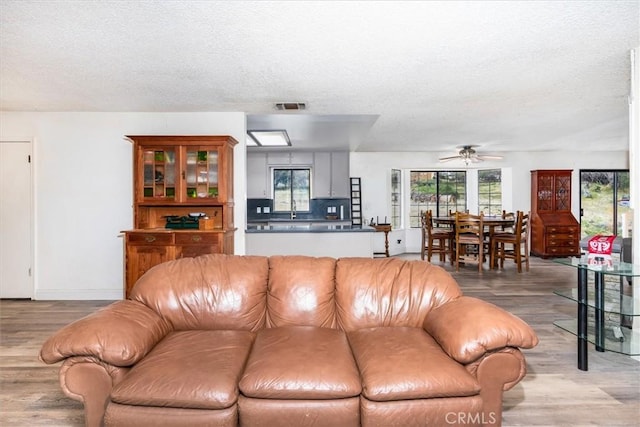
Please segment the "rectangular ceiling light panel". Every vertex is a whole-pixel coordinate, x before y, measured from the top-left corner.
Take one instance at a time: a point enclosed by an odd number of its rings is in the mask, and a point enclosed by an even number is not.
[[[250,130],[252,131],[247,131],[248,135],[255,141],[258,146],[269,147],[288,146],[292,146],[288,136],[286,130]]]

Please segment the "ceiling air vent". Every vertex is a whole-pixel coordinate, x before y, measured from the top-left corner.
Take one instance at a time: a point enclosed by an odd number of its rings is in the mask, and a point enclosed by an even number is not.
[[[304,110],[306,109],[306,105],[305,103],[297,102],[284,102],[282,103],[276,103],[275,106],[277,110]]]

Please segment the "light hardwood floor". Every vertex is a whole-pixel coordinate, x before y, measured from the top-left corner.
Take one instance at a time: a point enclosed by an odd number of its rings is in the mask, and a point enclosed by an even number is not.
[[[539,335],[540,343],[535,349],[525,351],[528,367],[528,375],[504,396],[504,426],[640,426],[640,363],[632,358],[611,352],[598,353],[589,345],[589,371],[585,372],[576,369],[576,338],[552,325],[554,320],[574,318],[577,306],[570,301],[553,294],[554,289],[575,287],[576,272],[571,268],[533,257],[530,272],[518,274],[510,262],[503,271],[486,271],[480,276],[475,266],[469,265],[454,273],[448,264],[442,265],[456,277],[466,295],[475,296],[493,303],[519,316],[533,327]],[[41,345],[48,336],[64,325],[110,303],[110,301],[20,301],[2,300],[0,304],[0,426],[83,426],[82,404],[66,397],[60,389],[57,375],[58,365],[49,366],[39,361],[37,357]],[[409,254],[400,256],[407,259],[419,259],[418,255]]]

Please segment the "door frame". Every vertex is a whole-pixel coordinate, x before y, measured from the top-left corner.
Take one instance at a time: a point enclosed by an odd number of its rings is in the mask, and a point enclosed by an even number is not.
[[[35,185],[35,172],[34,139],[29,137],[23,137],[13,138],[1,137],[0,144],[13,143],[28,144],[28,152],[30,157],[29,180],[30,178],[29,189],[29,216],[28,220],[29,228],[29,258],[30,272],[29,277],[30,299],[35,301],[36,275],[35,261],[36,247],[36,208]]]

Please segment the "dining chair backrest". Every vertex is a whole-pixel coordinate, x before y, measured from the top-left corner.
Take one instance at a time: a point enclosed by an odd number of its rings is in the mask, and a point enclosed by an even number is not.
[[[428,210],[424,212],[423,219],[423,225],[427,230],[431,230],[433,227],[433,215],[431,210]]]
[[[483,235],[484,227],[483,220],[484,222],[484,214],[477,215],[466,213],[460,212],[456,212],[455,227],[456,235],[469,234],[474,234],[480,237],[484,236]]]
[[[514,222],[513,225],[504,225],[501,227],[501,231],[506,232],[510,232],[515,233],[515,223],[517,219],[518,211],[514,213],[515,212],[508,212],[505,210],[503,210],[501,215],[502,219],[508,220],[512,220]]]
[[[484,214],[476,215],[457,212],[455,220],[455,242],[456,246],[455,255],[455,261],[456,271],[458,271],[461,257],[472,253],[467,251],[467,247],[471,248],[476,247],[478,269],[481,273],[484,260],[485,249],[484,228]]]
[[[452,250],[452,242],[453,234],[451,228],[436,227],[433,218],[433,214],[431,210],[421,212],[422,236],[421,259],[424,260],[425,256],[430,263],[433,253],[438,254],[441,262],[445,261],[448,254],[453,265]]]
[[[427,221],[430,215],[430,211],[429,210],[427,211],[422,211],[421,216],[420,214],[421,222],[421,226],[423,230],[426,230],[427,226]]]
[[[427,236],[431,236],[433,232],[434,226],[433,218],[433,214],[431,210],[426,210],[428,211],[424,211],[422,216],[421,217],[423,232],[425,232]]]
[[[525,215],[525,213],[519,210],[518,217],[516,223],[516,233],[520,235],[521,239],[528,242],[529,228],[529,219],[530,215],[528,211]]]

